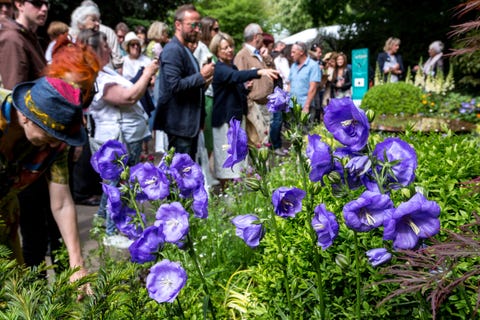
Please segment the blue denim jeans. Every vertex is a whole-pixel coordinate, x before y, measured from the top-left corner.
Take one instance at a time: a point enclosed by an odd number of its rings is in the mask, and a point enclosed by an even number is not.
[[[198,134],[194,137],[193,138],[177,136],[175,135],[168,134],[169,145],[169,149],[173,147],[175,148],[175,152],[178,153],[184,153],[189,154],[191,158],[195,161],[195,156],[197,151],[198,139]]]
[[[110,212],[108,212],[107,207],[107,203],[108,199],[107,195],[103,192],[97,214],[98,216],[106,219],[106,234],[111,235],[115,234],[117,229],[116,230],[115,224],[111,218]],[[139,162],[142,149],[143,140],[136,142],[128,143],[129,161],[128,159],[127,165],[131,167]],[[120,180],[115,180],[113,181],[108,181],[108,184],[112,186],[117,186]]]
[[[272,119],[270,125],[270,140],[272,144],[272,148],[275,149],[281,148],[282,147],[281,126],[282,128],[283,118],[281,110],[280,112],[273,112],[272,115]]]

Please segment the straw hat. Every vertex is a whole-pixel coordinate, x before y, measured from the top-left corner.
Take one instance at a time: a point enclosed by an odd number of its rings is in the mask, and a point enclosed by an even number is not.
[[[131,41],[138,41],[136,42],[140,43],[140,48],[143,44],[143,41],[133,32],[131,31],[126,34],[124,42],[122,44],[123,49],[126,51],[128,51],[128,46]]]

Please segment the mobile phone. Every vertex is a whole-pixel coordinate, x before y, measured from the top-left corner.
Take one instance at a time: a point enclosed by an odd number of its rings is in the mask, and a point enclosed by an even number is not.
[[[212,56],[208,56],[206,62],[206,64],[210,64],[212,61]]]

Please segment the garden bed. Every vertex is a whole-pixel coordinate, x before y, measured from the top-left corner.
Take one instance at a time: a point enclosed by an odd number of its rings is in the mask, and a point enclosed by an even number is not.
[[[477,131],[477,125],[469,122],[457,119],[436,118],[426,117],[419,115],[412,116],[390,115],[382,115],[377,117],[371,125],[371,129],[378,131],[393,132],[403,132],[407,129],[417,132],[445,132],[449,130],[456,133],[469,133]]]

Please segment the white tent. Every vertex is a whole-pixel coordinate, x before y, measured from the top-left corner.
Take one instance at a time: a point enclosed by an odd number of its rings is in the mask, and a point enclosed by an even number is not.
[[[300,42],[309,43],[315,39],[319,34],[328,35],[339,39],[339,32],[341,25],[335,25],[333,26],[329,26],[318,28],[312,28],[304,30],[300,32],[287,37],[281,40],[283,42],[288,45],[293,44],[298,41]]]

